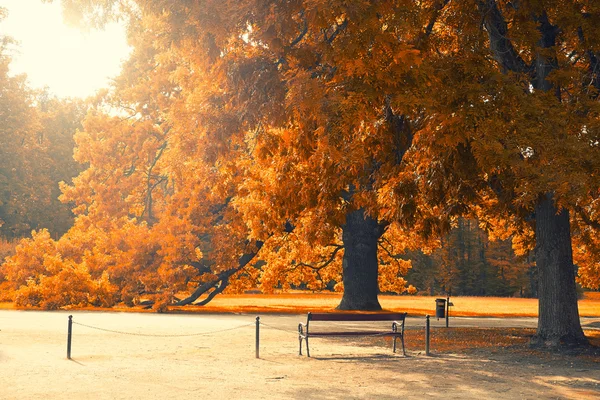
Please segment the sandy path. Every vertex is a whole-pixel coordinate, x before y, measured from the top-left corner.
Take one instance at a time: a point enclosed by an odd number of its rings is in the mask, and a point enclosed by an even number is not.
[[[184,337],[144,337],[96,330],[74,324],[72,362],[66,359],[67,312],[0,311],[0,399],[189,399],[210,396],[215,399],[279,399],[283,398],[350,399],[442,398],[447,399],[544,399],[548,398],[587,399],[600,398],[600,372],[599,363],[521,359],[505,354],[478,356],[444,355],[425,358],[420,349],[409,349],[407,358],[392,354],[389,348],[366,346],[360,341],[314,340],[311,345],[312,358],[297,356],[298,336],[294,333],[299,317],[262,316],[260,359],[255,358],[255,317],[248,315],[168,315],[127,313],[73,312],[75,322],[125,332],[143,332],[156,335],[191,334],[229,329],[215,334]]]

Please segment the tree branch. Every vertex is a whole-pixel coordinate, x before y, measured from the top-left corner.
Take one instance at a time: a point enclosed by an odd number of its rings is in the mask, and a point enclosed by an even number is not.
[[[236,273],[240,271],[250,263],[255,257],[263,246],[264,242],[260,241],[256,241],[256,251],[244,254],[239,258],[237,267],[219,273],[216,278],[197,287],[190,296],[174,304],[180,306],[191,304],[195,301],[202,295],[214,288],[214,290],[211,294],[219,288],[223,281],[227,280]],[[224,289],[224,287],[219,292],[214,294],[211,298],[209,294],[210,300]],[[206,302],[201,302],[203,306]]]
[[[491,49],[494,57],[499,64],[503,72],[530,73],[532,68],[519,56],[508,36],[508,28],[505,20],[497,5],[495,0],[478,0],[478,8],[482,16],[484,26],[488,34]]]
[[[400,256],[392,254],[392,252],[382,244],[384,241],[391,245],[393,248],[393,246],[387,239],[383,238],[381,238],[381,239],[378,243],[379,247],[384,250],[386,254],[388,254],[391,259],[400,267],[401,266],[399,260]]]
[[[396,115],[393,111],[388,97],[384,111],[385,115],[385,119],[388,123],[394,137],[396,159],[396,163],[400,164],[407,150],[412,146],[413,138],[409,120],[405,115]]]
[[[442,10],[446,7],[450,0],[441,0],[435,3],[433,8],[433,12],[428,24],[427,25],[414,43],[415,47],[420,48],[427,38],[429,38],[438,19],[440,15]]]
[[[589,85],[595,88],[600,90],[600,54],[588,49],[586,53],[589,59],[589,65],[588,69],[590,77]],[[586,41],[586,39],[582,27],[578,27],[578,34],[579,40],[583,45]],[[596,93],[596,97],[598,96]]]
[[[202,306],[208,304],[217,294],[222,293],[229,283],[229,278],[227,277],[222,280],[218,284],[214,289],[207,297],[207,298],[195,304],[196,305]]]
[[[308,24],[305,17],[304,12],[305,11],[300,11],[300,16],[302,17],[303,23],[303,27],[300,33],[299,34],[289,45],[290,48],[293,47],[301,41],[302,41],[308,31]]]
[[[153,185],[151,181],[153,177],[152,175],[152,171],[163,154],[167,146],[166,140],[158,149],[159,150],[151,164],[148,170],[147,175],[147,189],[145,206],[140,218],[148,211],[148,216],[147,221],[150,226],[153,222],[152,209],[152,193],[154,189],[158,183]]]
[[[336,254],[342,249],[344,248],[344,247],[340,245],[336,245],[336,249],[332,252],[327,260],[324,260],[322,264],[318,266],[314,266],[303,262],[299,262],[296,267],[300,267],[300,266],[309,268],[315,271],[319,271],[324,268],[331,264],[335,259]]]
[[[198,273],[210,273],[211,271],[210,266],[200,262],[193,261],[191,262],[187,263],[198,271]]]
[[[206,282],[199,286],[186,298],[175,303],[178,306],[183,306],[191,304],[208,291],[214,289],[209,296],[209,297],[201,302],[197,303],[199,305],[205,305],[215,296],[223,291],[228,284],[229,278],[247,266],[257,255],[265,243],[257,239],[254,243],[256,250],[242,255],[238,260],[238,266],[228,270],[219,273],[215,279]],[[208,268],[207,272],[211,272],[210,267],[197,262],[193,262],[189,264],[198,269],[199,272],[203,272]],[[284,226],[283,232],[289,233],[295,228],[288,220]],[[229,202],[230,198],[226,200]],[[222,207],[218,210],[221,211]]]
[[[434,8],[434,12],[431,19],[425,30],[426,37],[430,35],[433,29],[433,27],[436,22],[438,18],[440,13],[443,9],[448,4],[450,0],[444,0],[437,2]]]
[[[340,24],[336,24],[335,29],[329,37],[327,35],[327,31],[324,32],[325,40],[328,44],[331,44],[335,39],[341,31],[345,30],[348,24],[348,20],[347,18]]]
[[[600,231],[600,222],[592,219],[588,216],[584,209],[580,206],[574,206],[574,210],[584,223],[595,230],[596,230]]]
[[[546,91],[552,90],[553,84],[546,80],[547,76],[554,70],[558,68],[558,63],[556,57],[549,57],[538,50],[538,53],[535,61],[534,78],[532,83],[534,88]],[[539,29],[541,36],[539,44],[544,50],[555,46],[558,33],[558,27],[551,24],[546,13],[544,12],[540,15],[533,18],[539,23],[538,31]],[[559,100],[560,100],[560,92],[559,87],[556,87],[556,93]]]

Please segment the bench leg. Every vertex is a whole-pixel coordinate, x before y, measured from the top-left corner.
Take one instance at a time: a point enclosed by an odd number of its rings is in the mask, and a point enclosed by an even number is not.
[[[396,353],[396,344],[397,336],[394,336],[393,341],[393,353]]]
[[[299,354],[301,357],[302,353],[302,338],[303,337],[299,336]]]
[[[305,339],[306,345],[307,357],[310,357],[309,345],[308,338],[307,336]]]
[[[404,336],[402,333],[401,339],[403,354],[405,357],[406,355],[404,343]]]

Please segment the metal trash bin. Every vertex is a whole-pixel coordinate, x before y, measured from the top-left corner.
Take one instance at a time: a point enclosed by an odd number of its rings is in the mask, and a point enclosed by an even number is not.
[[[446,305],[446,299],[439,298],[435,300],[436,304],[436,314],[435,314],[437,319],[441,318],[445,318],[445,312],[446,308],[445,303]]]

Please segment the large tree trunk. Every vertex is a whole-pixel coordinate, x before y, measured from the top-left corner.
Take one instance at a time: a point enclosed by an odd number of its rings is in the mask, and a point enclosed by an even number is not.
[[[373,219],[365,215],[364,210],[360,209],[349,213],[346,217],[346,222],[342,227],[342,239],[344,247],[343,266],[343,276],[344,292],[341,302],[337,308],[341,310],[382,310],[378,300],[378,260],[377,255],[378,241],[384,231],[383,226]]]
[[[541,197],[536,206],[536,262],[539,273],[538,293],[539,297],[539,313],[537,333],[532,340],[532,344],[557,347],[562,344],[573,345],[587,344],[587,341],[582,330],[579,317],[575,279],[575,270],[573,265],[569,216],[568,210],[564,209],[559,212],[555,206],[552,194],[548,193]]]
[[[532,340],[532,344],[537,345],[583,344],[587,342],[583,333],[579,320],[571,242],[569,215],[568,209],[560,211],[556,208],[552,193],[546,193],[540,197],[535,207],[536,215],[536,261],[538,273],[539,316],[537,333]],[[560,93],[547,78],[552,71],[560,68],[556,55],[556,40],[559,30],[558,26],[553,25],[544,11],[537,15],[532,15],[541,35],[535,57],[531,65],[527,64],[512,44],[508,30],[508,25],[494,0],[479,0],[478,4],[490,42],[490,47],[502,70],[506,72],[526,73],[530,74],[532,86],[537,90],[547,92],[556,89],[557,101],[561,102]]]

